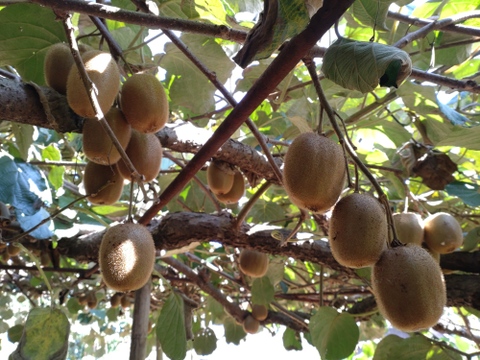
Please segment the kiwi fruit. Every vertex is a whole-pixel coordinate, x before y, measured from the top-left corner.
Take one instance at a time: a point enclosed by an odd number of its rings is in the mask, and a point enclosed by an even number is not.
[[[21,248],[12,243],[9,243],[7,246],[7,253],[8,253],[10,257],[18,255],[21,251]]]
[[[285,157],[283,177],[283,182],[286,191],[291,201],[299,207],[314,212],[324,212],[332,207],[337,201],[344,187],[346,176],[346,164],[344,154],[340,145],[327,137],[310,132],[299,135],[294,140],[288,149]]]
[[[45,251],[41,253],[40,258],[40,262],[42,266],[46,267],[50,265],[51,263],[51,261],[49,253],[46,251]]]
[[[245,192],[245,181],[243,176],[241,172],[236,171],[234,175],[233,184],[231,188],[227,193],[223,194],[216,194],[217,199],[222,202],[226,204],[232,204],[236,203],[241,199]]]
[[[94,292],[91,292],[87,297],[87,307],[90,309],[94,309],[96,308],[98,304],[98,300]]]
[[[118,170],[116,164],[110,165],[102,165],[89,161],[86,166],[84,172],[84,177],[83,179],[85,191],[88,196],[87,198],[92,204],[107,205],[113,204],[120,199],[123,189],[123,179]]]
[[[243,329],[246,333],[253,334],[257,333],[259,329],[260,325],[260,322],[251,315],[249,314],[244,320],[244,321],[242,325]]]
[[[116,293],[112,295],[110,299],[110,303],[112,308],[116,308],[119,306],[120,306],[123,295],[122,293],[116,292]]]
[[[402,331],[411,332],[427,329],[438,322],[446,305],[446,290],[442,272],[439,265],[425,249],[415,244],[406,245],[388,249],[383,252],[379,260],[373,267],[371,285],[381,314],[390,321],[393,326]]]
[[[427,217],[424,222],[424,240],[429,249],[440,254],[444,254],[452,252],[463,244],[463,233],[460,225],[457,221],[450,213],[440,212]]]
[[[155,258],[155,245],[151,234],[146,227],[140,224],[128,223],[113,226],[108,229],[104,235],[101,242],[99,252],[99,263],[105,284],[111,289],[120,292],[124,292],[136,290],[145,285],[150,278],[154,266]]]
[[[121,307],[125,309],[126,308],[127,308],[131,306],[131,302],[128,296],[125,295],[121,298],[120,303]]]
[[[113,164],[119,161],[121,157],[113,142],[104,129],[99,121],[91,118],[87,118],[84,123],[83,128],[83,136],[82,140],[83,144],[83,151],[85,155],[90,161],[103,165],[108,165]],[[125,119],[121,111],[117,107],[112,107],[104,117],[124,150],[126,149],[131,137],[131,127]]]
[[[266,306],[258,304],[252,304],[252,315],[256,320],[260,321],[264,321],[268,316],[268,310]]]
[[[145,133],[155,133],[164,127],[169,117],[169,108],[167,96],[162,84],[155,75],[143,73],[141,74],[134,74],[125,81],[122,87],[121,96],[121,108],[124,113],[127,120],[135,130]]]
[[[220,195],[228,193],[232,188],[234,180],[234,171],[226,171],[225,167],[229,166],[224,163],[217,161],[212,161],[207,169],[207,183],[211,191],[216,195]]]
[[[67,90],[67,79],[71,69],[74,64],[74,59],[68,45],[64,43],[57,43],[50,46],[46,52],[44,64],[44,75],[46,84],[61,94],[65,95]]]
[[[79,304],[83,306],[87,305],[89,298],[87,295],[83,294],[82,295],[78,295],[77,298]]]
[[[253,250],[243,249],[240,254],[239,259],[239,266],[241,271],[246,275],[256,278],[261,277],[265,275],[267,271],[269,262],[268,255],[264,253]]]
[[[401,213],[396,213],[392,215],[396,232],[398,238],[403,244],[412,243],[421,246],[424,238],[424,230],[423,221],[419,214],[411,212],[405,212]]]
[[[144,181],[147,182],[151,181],[157,177],[161,167],[161,165],[163,150],[160,142],[156,135],[152,133],[143,133],[133,130],[131,136],[131,138],[126,149],[126,153],[134,166],[138,173],[144,176]],[[131,173],[123,160],[118,161],[118,169],[123,178],[127,180],[131,180]]]
[[[373,265],[378,260],[388,241],[388,225],[386,215],[383,207],[379,201],[371,195],[366,193],[354,193],[344,197],[337,203],[333,209],[330,221],[329,234],[329,242],[333,257],[342,265],[353,268],[359,268]]]
[[[120,75],[118,67],[112,56],[108,53],[96,50],[90,50],[81,55],[84,63],[86,71],[91,81],[94,83],[97,90],[97,98],[101,109],[104,114],[111,108],[120,88]],[[66,96],[69,105],[74,112],[82,117],[91,118],[95,117],[95,112],[90,103],[89,97],[77,67],[72,66],[68,75]]]

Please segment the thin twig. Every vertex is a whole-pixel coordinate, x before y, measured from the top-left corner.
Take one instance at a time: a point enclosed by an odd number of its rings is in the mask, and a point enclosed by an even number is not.
[[[236,229],[239,229],[249,212],[252,208],[256,202],[262,195],[271,186],[271,182],[267,181],[267,182],[263,183],[258,190],[254,193],[252,197],[250,197],[248,201],[242,208],[238,214],[235,221],[236,221]]]

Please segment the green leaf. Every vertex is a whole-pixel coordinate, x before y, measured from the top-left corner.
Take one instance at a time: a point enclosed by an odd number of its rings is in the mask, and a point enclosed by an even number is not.
[[[55,15],[51,9],[32,4],[15,4],[4,8],[0,12],[0,22],[2,25],[2,30],[0,33],[0,66],[10,65],[15,67],[22,77],[24,81],[32,81],[40,85],[44,84],[43,64],[46,51],[49,46],[55,43],[61,42],[66,40],[65,34],[61,22],[55,20]]]
[[[227,344],[232,343],[236,345],[239,345],[241,340],[245,338],[246,334],[242,326],[237,324],[233,318],[229,317],[224,321],[224,326],[225,336]]]
[[[212,329],[206,328],[201,330],[198,334],[196,334],[194,339],[193,346],[195,350],[198,355],[208,355],[214,352],[217,346],[217,339],[215,334]]]
[[[376,30],[382,30],[386,31],[389,30],[386,24],[387,13],[390,6],[396,0],[358,0],[353,3],[352,8],[353,13],[356,18],[364,25],[374,28]]]
[[[32,125],[16,123],[12,123],[12,129],[15,136],[15,145],[17,148],[21,157],[24,161],[28,160],[29,149],[33,141],[33,137],[34,129]]]
[[[277,285],[279,282],[283,280],[284,274],[284,269],[285,267],[284,260],[280,258],[274,258],[274,259],[270,261],[266,275],[270,280],[271,284],[273,284],[273,286]]]
[[[81,305],[80,305],[77,298],[75,297],[71,297],[68,301],[66,305],[68,310],[70,314],[76,314],[85,307]]]
[[[478,245],[479,243],[480,245],[480,227],[475,227],[474,229],[470,230],[467,234],[464,239],[464,244],[463,242],[462,250],[467,252],[472,251],[477,249]]]
[[[181,360],[185,358],[187,348],[186,333],[184,319],[184,305],[183,300],[179,294],[172,292],[167,299],[162,308],[156,326],[157,337],[166,355],[173,360]]]
[[[456,196],[460,198],[466,204],[470,206],[475,207],[480,206],[480,186],[474,183],[470,183],[459,181],[455,181],[448,184],[445,188],[448,194]]]
[[[9,359],[16,360],[25,360],[29,359],[36,360],[45,360],[62,359],[66,358],[68,347],[68,338],[70,330],[70,325],[67,317],[61,310],[48,308],[33,308],[30,312],[27,318],[21,340],[16,350],[10,355]]]
[[[284,347],[287,350],[303,350],[301,341],[300,334],[290,328],[286,328],[282,338]]]
[[[159,64],[167,71],[167,82],[169,85],[170,106],[174,109],[179,108],[185,109],[190,115],[197,115],[212,111],[215,107],[214,94],[216,89],[207,78],[176,46],[169,42],[165,46],[165,55]],[[199,35],[187,34],[183,34],[181,39],[189,49],[210,71],[214,71],[218,80],[223,83],[230,77],[231,73],[234,68],[234,64],[225,53],[221,46],[215,42],[215,39],[210,38]]]
[[[260,278],[256,278],[253,282],[251,289],[251,293],[252,295],[251,299],[254,304],[267,305],[273,301],[275,292],[274,287],[271,282],[268,276],[264,276]]]
[[[359,339],[359,330],[353,317],[347,313],[339,313],[334,309],[330,307],[321,307],[317,313],[310,319],[309,327],[312,337],[313,344],[319,352],[322,359],[327,360],[342,359],[348,356],[354,351]]]
[[[11,327],[9,328],[7,332],[8,340],[13,343],[18,342],[20,341],[23,333],[24,325],[20,324],[18,324]]]
[[[326,78],[348,89],[361,91],[363,93],[367,93],[375,89],[379,84],[381,78],[387,76],[388,80],[383,79],[382,82],[397,87],[410,75],[412,68],[412,64],[408,53],[395,47],[372,42],[362,42],[351,40],[344,38],[340,38],[329,47],[324,56],[322,70]],[[398,63],[391,68],[392,63]],[[388,68],[388,74],[386,74]]]

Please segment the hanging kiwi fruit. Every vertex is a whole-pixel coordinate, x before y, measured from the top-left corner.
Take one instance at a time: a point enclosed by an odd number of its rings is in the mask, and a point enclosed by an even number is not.
[[[452,252],[463,244],[463,234],[462,229],[459,223],[450,213],[440,212],[429,216],[425,219],[424,226],[424,240],[429,249],[440,254],[444,254]]]
[[[405,244],[412,243],[420,246],[424,239],[424,228],[423,221],[420,215],[416,213],[410,212],[404,212],[402,213],[396,213],[392,216],[396,231],[397,236],[400,241]]]
[[[253,250],[243,249],[240,254],[239,259],[239,266],[241,271],[246,275],[256,278],[261,277],[265,275],[268,269],[269,262],[268,255],[264,253]]]
[[[89,161],[86,166],[84,172],[84,177],[83,179],[85,191],[88,195],[87,199],[93,204],[98,204],[109,205],[115,203],[120,199],[123,189],[123,179],[118,170],[116,164],[110,165],[102,165]]]

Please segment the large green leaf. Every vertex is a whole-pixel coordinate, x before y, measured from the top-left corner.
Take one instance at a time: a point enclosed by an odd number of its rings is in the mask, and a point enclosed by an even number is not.
[[[470,183],[459,181],[454,181],[446,186],[445,189],[449,194],[457,196],[463,200],[468,206],[476,207],[480,206],[480,186],[474,183]]]
[[[245,338],[246,334],[241,325],[237,324],[233,318],[229,317],[224,321],[224,326],[225,336],[227,344],[232,343],[236,345],[239,345],[241,340]]]
[[[43,66],[44,58],[47,48],[54,43],[65,41],[66,37],[61,22],[55,21],[55,14],[50,9],[31,4],[16,4],[4,8],[0,12],[0,24],[2,24],[2,29],[0,32],[0,66],[10,65],[15,67],[25,81],[32,81],[38,84],[44,84]]]
[[[328,307],[321,307],[310,320],[309,327],[311,334],[313,343],[319,352],[322,359],[327,360],[343,359],[348,356],[354,351],[359,339],[359,329],[355,322],[354,317],[347,313],[339,313],[334,308]]]
[[[65,359],[68,351],[68,340],[70,329],[70,324],[65,314],[60,309],[42,308],[37,307],[31,310],[26,321],[22,337],[16,350],[10,355],[9,359],[14,360],[48,360]]]
[[[169,88],[170,105],[172,109],[182,109],[190,115],[198,115],[212,111],[215,107],[214,94],[216,89],[207,78],[176,46],[168,42],[165,46],[165,55],[160,62],[160,66],[166,69]],[[229,78],[235,65],[227,56],[221,46],[216,43],[214,39],[199,35],[185,34],[180,38],[188,47],[191,52],[211,71],[214,71],[218,80],[223,83]]]
[[[372,42],[360,42],[344,38],[340,38],[329,47],[324,56],[322,70],[325,77],[348,89],[356,90],[366,93],[375,89],[379,84],[382,86],[393,86],[397,87],[410,75],[412,68],[412,64],[409,55],[404,51],[395,47]]]
[[[255,279],[253,282],[251,290],[252,296],[252,301],[254,304],[267,305],[274,300],[274,296],[275,292],[274,288],[268,276],[263,276],[263,277]]]
[[[303,350],[300,335],[299,333],[290,328],[286,328],[286,329],[282,337],[284,348],[287,350]]]
[[[396,0],[358,0],[353,3],[352,8],[351,8],[355,17],[363,24],[371,27],[377,30],[383,30],[387,31],[388,28],[385,22],[387,17],[388,10],[390,6]]]
[[[186,354],[187,346],[185,325],[184,318],[184,305],[182,297],[179,294],[172,292],[167,299],[162,308],[156,326],[156,334],[164,352],[171,360],[181,360],[185,358]]]
[[[217,339],[215,334],[212,329],[208,328],[203,329],[197,334],[195,336],[193,344],[195,350],[198,355],[208,355],[214,352],[217,346]]]

